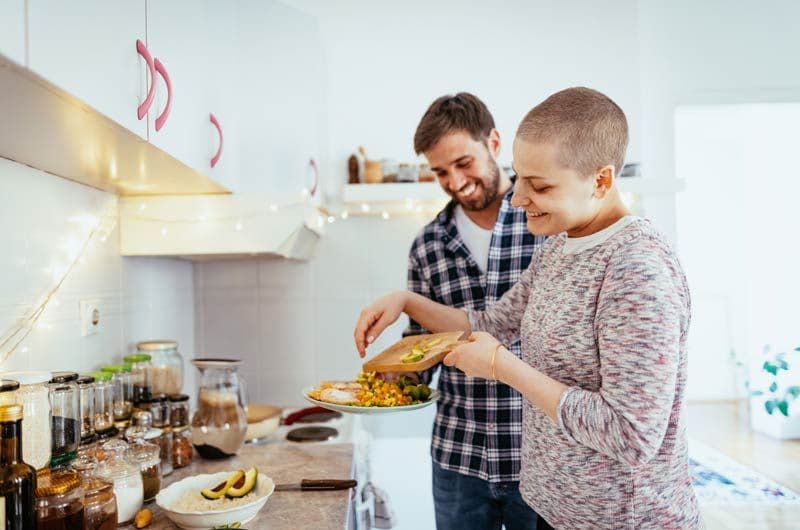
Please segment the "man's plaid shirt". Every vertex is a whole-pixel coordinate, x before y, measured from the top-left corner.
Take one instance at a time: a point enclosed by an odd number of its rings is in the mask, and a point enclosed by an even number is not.
[[[515,284],[530,262],[534,249],[544,242],[545,238],[533,236],[527,229],[525,211],[510,206],[511,190],[504,198],[491,239],[487,273],[482,273],[458,233],[453,213],[456,204],[452,201],[419,234],[412,245],[409,257],[408,289],[451,307],[479,310],[496,301]],[[521,455],[522,399],[519,393],[506,385],[478,378],[468,378],[458,369],[442,365],[438,386],[440,392],[433,432],[431,453],[434,461],[446,469],[493,482],[518,481]],[[404,334],[414,334],[426,332],[413,320]],[[516,355],[520,356],[520,345],[518,340],[507,347]]]

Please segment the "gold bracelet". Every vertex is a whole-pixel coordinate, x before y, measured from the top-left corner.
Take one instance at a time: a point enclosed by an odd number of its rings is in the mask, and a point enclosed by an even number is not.
[[[492,379],[496,381],[496,379],[497,381],[495,368],[496,364],[495,362],[497,353],[502,346],[503,346],[502,343],[498,343],[498,344],[494,350],[491,359],[491,367]]]

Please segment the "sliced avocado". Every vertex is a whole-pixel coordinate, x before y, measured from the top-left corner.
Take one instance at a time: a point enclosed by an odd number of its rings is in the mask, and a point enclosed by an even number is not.
[[[425,350],[430,349],[439,344],[442,342],[442,338],[437,338],[426,343],[424,346]]]
[[[418,362],[424,358],[424,353],[417,353],[413,351],[404,355],[400,358],[401,362],[406,364],[411,363]]]
[[[241,478],[226,491],[226,496],[230,498],[237,498],[245,496],[252,491],[256,484],[257,480],[258,472],[255,467],[251,467],[240,477]]]
[[[223,497],[233,485],[239,481],[244,475],[244,470],[238,470],[230,475],[227,479],[213,488],[209,488],[201,490],[201,495],[207,499],[211,500],[215,500]]]

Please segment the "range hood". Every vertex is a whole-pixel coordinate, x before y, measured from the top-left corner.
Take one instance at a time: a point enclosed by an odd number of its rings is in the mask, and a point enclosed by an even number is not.
[[[198,261],[228,259],[264,255],[275,255],[291,259],[306,260],[312,257],[315,245],[323,233],[324,221],[313,201],[305,193],[287,197],[277,201],[275,195],[249,194],[226,195],[130,197],[120,199],[120,253],[125,256],[175,256]]]
[[[319,202],[308,193],[282,197],[268,194],[231,194],[227,189],[28,69],[0,55],[0,114],[4,117],[0,132],[0,157],[64,178],[118,195],[120,199],[121,254],[127,256],[175,256],[198,260],[236,258],[257,255],[275,255],[295,259],[310,259],[315,244],[321,236],[324,223],[317,208]]]

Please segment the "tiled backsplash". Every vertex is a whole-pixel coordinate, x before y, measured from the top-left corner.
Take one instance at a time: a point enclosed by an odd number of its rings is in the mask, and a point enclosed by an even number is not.
[[[69,275],[31,333],[12,356],[0,366],[0,370],[32,369],[89,371],[129,353],[137,341],[152,338],[170,338],[178,340],[180,350],[186,359],[194,357],[194,300],[192,263],[180,260],[157,258],[123,258],[119,256],[118,230],[114,229],[104,241],[97,241],[84,252],[84,258]],[[53,267],[65,264],[66,254],[84,242],[87,231],[77,220],[116,211],[116,196],[56,177],[4,159],[0,159],[0,217],[2,224],[0,263],[0,329],[5,333],[30,305],[53,284]],[[81,337],[79,302],[90,299],[99,301],[101,324],[98,334]],[[185,389],[193,390],[194,368],[187,364]]]

